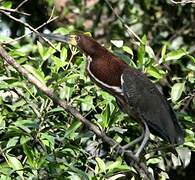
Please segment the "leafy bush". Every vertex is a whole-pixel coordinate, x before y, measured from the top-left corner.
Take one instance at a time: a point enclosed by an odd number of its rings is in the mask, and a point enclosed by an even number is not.
[[[1,135],[0,142],[0,178],[5,179],[47,179],[118,179],[128,175],[137,177],[131,167],[127,166],[122,157],[116,157],[104,143],[76,119],[55,104],[33,86],[13,68],[0,61],[0,111],[0,131]],[[181,33],[171,41],[163,39],[163,33],[167,32],[171,36],[171,32],[162,31],[158,34],[154,33],[153,40],[150,44],[149,33],[144,35],[141,27],[142,42],[131,42],[118,38],[126,36],[124,30],[118,21],[111,23],[110,27],[104,29],[103,35],[109,34],[114,38],[108,42],[111,51],[132,66],[145,72],[154,83],[161,85],[161,90],[177,113],[178,118],[185,129],[186,136],[184,145],[176,149],[176,153],[168,152],[171,150],[160,139],[151,135],[150,143],[145,149],[145,154],[142,158],[156,175],[163,178],[167,176],[166,172],[173,167],[175,168],[179,165],[187,166],[190,162],[191,151],[195,150],[194,120],[195,94],[194,90],[195,82],[195,64],[194,51],[189,43],[181,43]],[[65,99],[68,103],[79,110],[85,117],[105,131],[108,135],[121,144],[126,144],[140,135],[139,126],[125,114],[120,111],[114,98],[91,82],[85,71],[86,57],[75,47],[53,42],[55,49],[36,37],[30,35],[17,42],[2,33],[0,41],[9,42],[6,46],[7,52],[41,82],[54,91],[61,99]],[[154,5],[147,3],[133,5],[128,1],[121,1],[122,8],[115,0],[112,5],[122,11],[124,19],[136,20],[135,25],[146,19],[156,8],[166,8],[167,4],[163,6],[159,1],[155,1]],[[82,22],[86,20],[83,16],[78,16],[74,26],[66,25],[62,28],[56,29],[53,33],[67,34],[81,28]],[[65,7],[64,13],[82,11],[84,7],[81,1],[72,1],[71,6]],[[101,11],[98,3],[85,9],[92,13],[96,10]],[[109,16],[111,12],[104,3],[102,14]],[[3,7],[12,8],[12,2],[4,2]],[[184,14],[186,9],[178,6],[177,12]],[[6,24],[10,23],[10,19],[8,20],[2,15],[2,21]],[[98,25],[94,23],[97,27],[91,29],[97,37]],[[157,167],[165,171],[155,172]],[[165,18],[160,19],[156,14],[157,20],[169,20]],[[159,9],[157,13],[164,13],[164,11]],[[155,25],[159,28],[158,23],[155,18]],[[142,25],[147,28],[145,20]],[[24,31],[20,28],[19,34]],[[144,9],[146,13],[142,14]]]

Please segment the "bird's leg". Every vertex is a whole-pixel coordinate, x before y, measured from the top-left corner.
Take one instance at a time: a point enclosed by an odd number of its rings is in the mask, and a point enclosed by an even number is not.
[[[140,136],[132,141],[126,145],[123,146],[123,148],[124,150],[129,148],[129,147],[134,145],[135,144],[136,144],[142,140],[143,140],[145,132],[143,128],[142,132],[141,136]]]
[[[123,151],[122,155],[126,150],[127,149],[131,146],[141,141],[142,139],[142,142],[135,155],[137,157],[139,157],[140,154],[143,150],[149,138],[150,132],[147,124],[145,123],[147,122],[143,122],[143,130],[141,136],[140,136],[128,144],[123,146],[122,148],[124,152]],[[116,144],[113,148],[114,150],[117,146],[118,145],[120,144]],[[117,153],[118,155],[118,152]]]
[[[140,153],[144,150],[143,149],[145,146],[149,138],[150,132],[148,126],[145,121],[143,122],[144,128],[144,137],[142,142],[140,146],[135,155],[137,157],[139,157]]]
[[[135,155],[136,157],[140,157],[139,156],[146,144],[149,138],[149,136],[150,132],[148,127],[146,123],[144,122],[143,121],[142,132],[141,136],[140,136],[128,144],[123,146],[122,148],[124,151],[125,152],[129,147],[134,145],[135,144],[139,143],[141,140],[142,142],[141,144]]]

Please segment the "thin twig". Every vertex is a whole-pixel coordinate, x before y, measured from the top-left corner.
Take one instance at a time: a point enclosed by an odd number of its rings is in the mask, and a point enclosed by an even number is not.
[[[108,0],[104,0],[115,15],[120,21],[125,28],[126,28],[128,33],[129,33],[130,37],[132,34],[140,43],[145,44],[143,42],[135,32],[130,28],[118,14],[113,8],[109,1]]]
[[[27,23],[22,21],[23,20],[17,19],[19,18],[16,18],[7,12],[6,12],[2,10],[0,10],[0,12],[7,16],[11,19],[19,23],[24,25],[24,26],[28,28],[35,33],[39,35],[39,32]],[[53,44],[47,39],[41,36],[40,36],[44,41],[48,43],[51,47],[57,50]]]
[[[67,65],[65,69],[66,71],[68,69],[72,61],[74,56],[80,51],[76,50],[78,49],[74,47],[70,47],[71,53],[71,57],[70,57]]]
[[[28,13],[23,12],[19,11],[16,9],[10,9],[12,8],[8,9],[3,7],[0,7],[0,10],[8,12],[22,14],[23,15],[30,16],[30,14]]]
[[[50,18],[45,22],[36,28],[34,29],[37,31],[41,28],[50,23],[53,21],[54,21],[59,17],[55,17],[51,19]],[[9,44],[19,40],[33,33],[32,30],[31,32],[23,35],[8,42],[2,43],[5,44]]]
[[[92,131],[107,144],[113,147],[113,146],[117,147],[113,150],[116,150],[119,154],[124,156],[124,160],[125,160],[127,164],[132,165],[140,175],[140,176],[144,176],[144,179],[149,179],[154,180],[153,176],[150,174],[145,164],[139,161],[139,159],[133,155],[132,151],[128,151],[124,152],[122,146],[118,145],[112,138],[108,137],[105,133],[100,130],[98,126],[95,125],[89,121],[84,117],[76,109],[69,105],[64,101],[58,98],[54,92],[50,89],[44,84],[43,84],[18,63],[6,52],[2,46],[0,46],[0,54],[1,60],[3,60],[7,63],[12,66],[20,73],[31,83],[36,86],[39,90],[48,96],[52,101],[60,106],[66,111],[67,111],[75,117],[84,124],[88,129]]]
[[[18,10],[21,6],[25,5],[23,4],[25,3],[29,0],[25,0],[21,2],[15,9]]]

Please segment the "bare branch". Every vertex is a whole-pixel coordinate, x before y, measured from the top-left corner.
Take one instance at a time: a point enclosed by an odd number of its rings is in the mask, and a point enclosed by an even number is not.
[[[48,20],[36,28],[34,29],[37,31],[41,28],[53,21],[55,21],[58,17],[51,18],[51,16]],[[33,33],[32,30],[31,32],[23,35],[8,42],[2,44],[9,44],[15,42],[13,41],[17,41]]]
[[[133,155],[134,154],[130,151],[123,151],[122,146],[118,145],[113,139],[109,137],[103,132],[97,126],[93,124],[80,114],[80,112],[76,110],[76,109],[69,105],[64,101],[58,98],[56,94],[44,84],[43,84],[31,74],[24,68],[20,65],[6,52],[2,46],[0,46],[0,57],[7,63],[12,66],[20,73],[31,83],[36,86],[39,90],[48,96],[52,101],[60,106],[66,111],[70,113],[86,126],[88,129],[92,131],[100,138],[106,143],[111,146],[115,146],[117,148],[113,149],[120,154],[124,156],[124,160],[125,160],[127,164],[132,165],[140,175],[141,177],[142,175],[144,179],[149,179],[154,180],[153,176],[150,174],[145,164],[139,161],[139,159]]]
[[[0,7],[0,10],[8,12],[22,14],[23,15],[30,16],[30,14],[28,13],[23,12],[19,11],[16,9],[10,9],[12,8],[8,9],[3,7]]]
[[[28,1],[29,0],[25,0],[21,2],[15,9],[17,10],[22,6],[24,6],[22,5]]]
[[[21,20],[17,18],[16,18],[9,13],[2,10],[0,10],[0,12],[7,16],[11,19],[19,23],[24,25],[24,26],[28,28],[35,33],[39,35],[39,32],[27,23],[22,21],[23,20]],[[41,37],[44,41],[48,43],[51,47],[57,50],[53,44],[47,39],[43,37]]]

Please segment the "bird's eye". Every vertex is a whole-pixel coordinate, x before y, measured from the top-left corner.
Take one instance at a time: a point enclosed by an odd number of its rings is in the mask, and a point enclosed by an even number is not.
[[[80,36],[76,36],[76,41],[78,42],[80,40]]]

